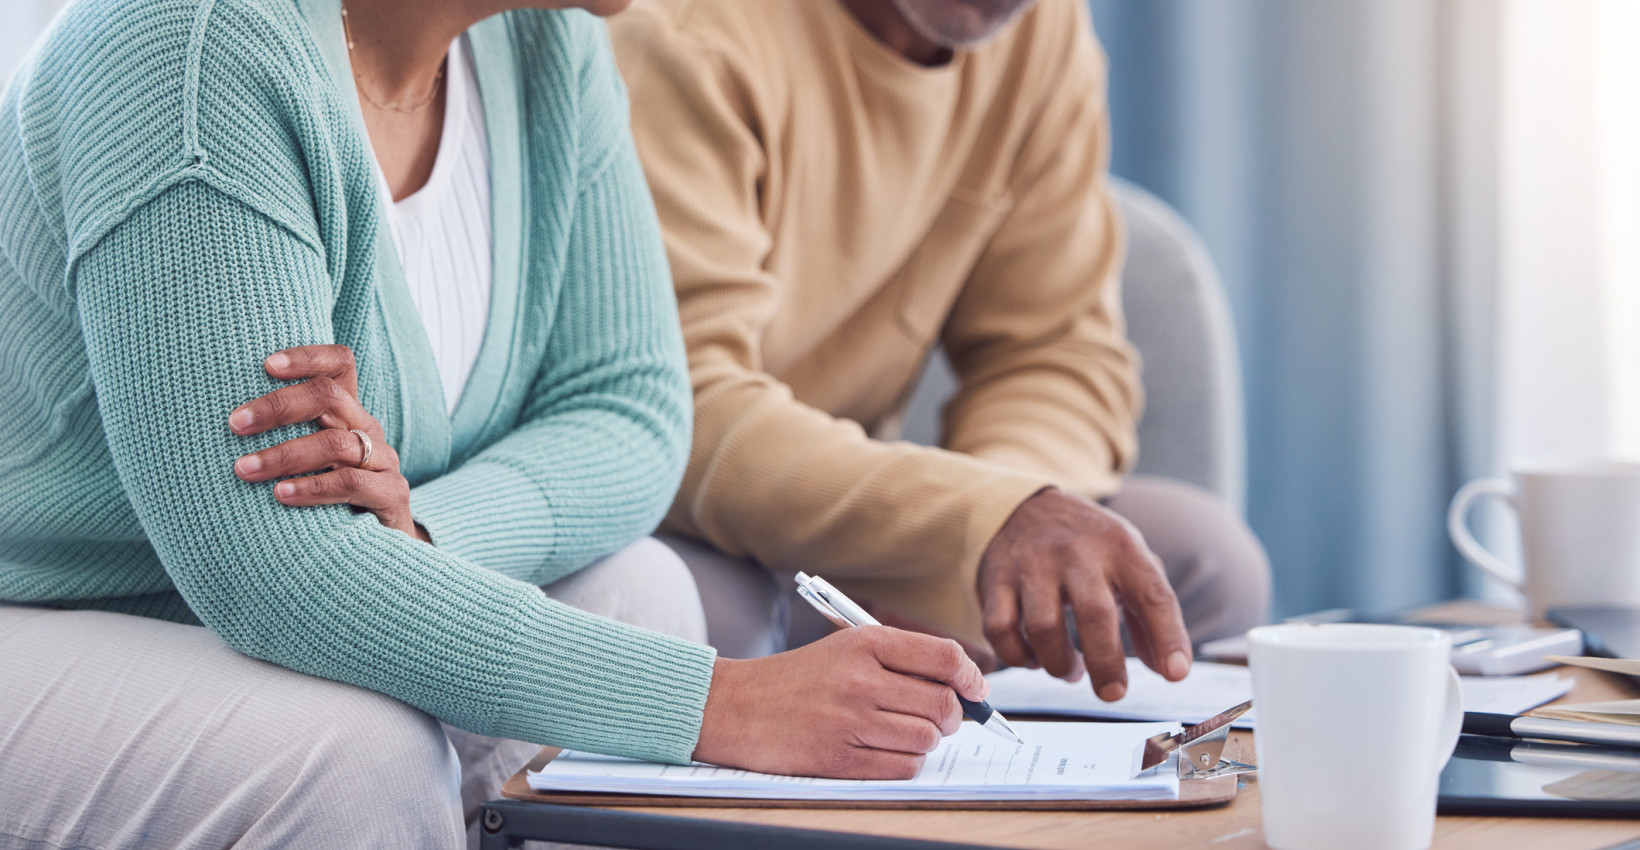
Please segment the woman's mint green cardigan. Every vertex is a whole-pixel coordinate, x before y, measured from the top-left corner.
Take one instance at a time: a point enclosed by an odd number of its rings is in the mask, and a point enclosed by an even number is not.
[[[241,652],[303,672],[377,690],[476,733],[680,762],[695,746],[714,659],[710,649],[591,616],[550,600],[538,588],[647,533],[667,509],[687,457],[690,404],[684,357],[658,225],[626,127],[626,102],[601,22],[581,12],[516,12],[484,21],[469,32],[486,114],[492,168],[494,276],[490,321],[472,377],[454,413],[448,415],[428,341],[397,266],[345,53],[337,0],[82,0],[65,11],[5,91],[0,111],[0,599],[68,608],[97,608],[204,624]],[[275,388],[261,361],[284,347],[335,342],[351,346],[360,364],[360,397],[401,455],[415,514],[437,545],[422,544],[346,507],[288,508],[231,472],[237,456],[299,435],[311,425],[240,439],[226,427],[233,408]]]

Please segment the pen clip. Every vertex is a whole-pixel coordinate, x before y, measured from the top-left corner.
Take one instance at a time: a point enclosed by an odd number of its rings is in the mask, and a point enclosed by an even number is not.
[[[841,628],[849,628],[857,624],[852,622],[841,613],[825,598],[825,594],[817,591],[809,586],[811,582],[818,581],[802,573],[798,573],[796,579],[798,585],[797,592],[826,618]]]

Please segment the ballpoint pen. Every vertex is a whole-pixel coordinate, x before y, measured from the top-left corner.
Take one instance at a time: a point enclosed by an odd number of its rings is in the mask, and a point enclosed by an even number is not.
[[[1461,731],[1467,734],[1514,738],[1565,741],[1635,749],[1640,747],[1640,728],[1632,725],[1555,719],[1476,712],[1465,712]]]
[[[1482,760],[1559,767],[1608,770],[1631,774],[1640,774],[1640,752],[1630,749],[1575,743],[1553,743],[1467,734],[1460,737],[1453,757],[1474,760]]]
[[[795,577],[800,595],[829,620],[843,628],[882,624],[824,580],[799,572]],[[985,701],[971,701],[957,695],[964,715],[997,735],[1024,744],[1023,740],[1000,713],[996,711]]]

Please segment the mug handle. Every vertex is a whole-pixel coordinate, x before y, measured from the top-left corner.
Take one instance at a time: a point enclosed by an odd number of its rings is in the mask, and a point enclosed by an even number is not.
[[[1480,544],[1468,529],[1466,518],[1471,504],[1482,497],[1493,496],[1501,499],[1518,513],[1513,487],[1508,481],[1496,478],[1486,478],[1473,481],[1463,486],[1453,498],[1448,515],[1448,531],[1455,546],[1468,561],[1500,581],[1523,593],[1523,576]]]
[[[1464,711],[1459,674],[1448,663],[1447,667],[1448,681],[1446,711],[1436,751],[1437,757],[1435,768],[1437,775],[1443,770],[1457,746],[1463,725]]]

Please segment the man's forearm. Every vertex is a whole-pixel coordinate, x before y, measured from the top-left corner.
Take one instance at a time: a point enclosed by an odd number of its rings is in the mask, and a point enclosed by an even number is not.
[[[978,561],[993,536],[1018,504],[1051,481],[1043,477],[940,449],[872,440],[858,424],[830,416],[792,400],[789,390],[764,374],[746,371],[697,390],[695,447],[682,489],[669,518],[669,528],[707,540],[724,552],[753,559],[773,569],[818,571],[872,600],[955,636],[978,637],[978,611],[973,590]]]

